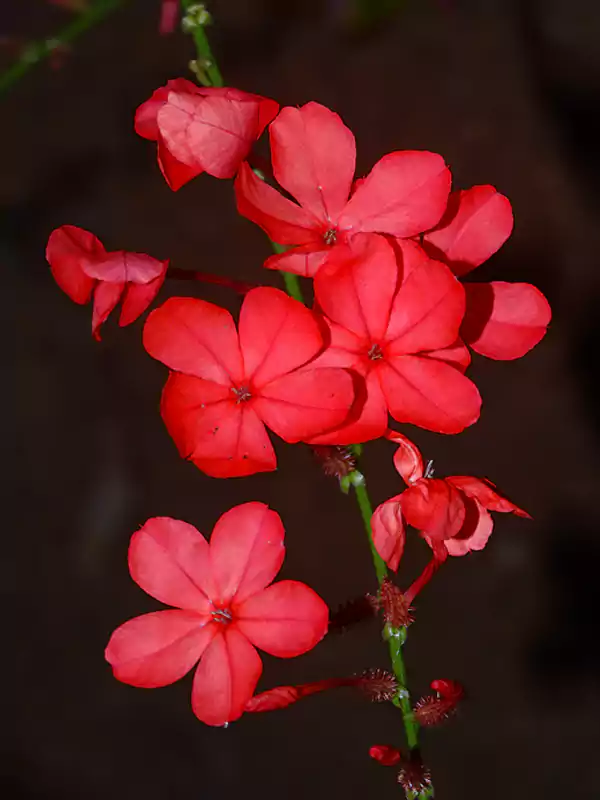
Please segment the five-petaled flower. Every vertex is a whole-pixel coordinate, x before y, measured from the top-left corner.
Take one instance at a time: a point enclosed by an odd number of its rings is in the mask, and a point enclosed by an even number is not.
[[[119,323],[122,327],[131,324],[145,311],[155,298],[164,280],[169,261],[160,261],[144,254],[121,251],[107,252],[96,236],[87,231],[72,225],[64,225],[54,230],[49,237],[46,254],[53,276],[60,287],[75,303],[86,304],[93,295],[92,335],[100,340],[100,327],[122,298],[122,305]]]
[[[524,355],[544,337],[551,318],[551,309],[544,295],[532,284],[494,281],[483,283],[465,283],[466,299],[466,312],[460,331],[462,339],[477,353],[498,360],[516,359]],[[445,262],[459,278],[465,275],[481,264],[497,251],[512,233],[513,217],[510,202],[492,186],[483,185],[451,193],[445,213],[436,228],[423,235],[423,246],[431,257]]]
[[[346,370],[327,367],[315,368],[310,362],[323,347],[323,339],[314,313],[278,289],[263,287],[252,290],[246,295],[240,313],[239,336],[232,318],[226,310],[201,300],[173,297],[149,316],[144,329],[144,347],[152,355],[173,370],[164,389],[161,406],[163,418],[182,456],[191,460],[203,471],[214,477],[236,477],[276,469],[276,459],[265,425],[287,442],[307,441],[319,433],[341,424],[346,418],[354,400],[353,379]]]
[[[159,166],[170,188],[176,190],[203,171],[217,178],[232,178],[267,125],[277,114],[279,106],[275,101],[228,87],[200,87],[185,79],[174,79],[158,89],[137,110],[135,118],[135,130],[141,137],[157,142],[157,153]]]
[[[157,600],[176,608],[149,613],[126,622],[113,633],[106,649],[106,658],[112,666],[116,678],[133,686],[152,688],[171,684],[185,675],[200,661],[195,673],[192,692],[192,708],[198,718],[209,725],[222,725],[240,717],[252,695],[262,670],[262,663],[255,647],[282,658],[298,656],[313,648],[326,634],[328,623],[328,609],[322,599],[304,583],[286,580],[271,585],[284,560],[284,530],[279,516],[262,503],[250,502],[233,508],[220,518],[213,531],[210,543],[190,524],[169,518],[152,518],[132,536],[129,551],[129,566],[132,577],[141,588]]]
[[[412,237],[433,227],[444,213],[451,183],[450,173],[441,156],[425,151],[398,151],[387,154],[374,166],[369,175],[354,182],[356,148],[354,136],[338,115],[318,103],[311,102],[299,108],[285,107],[269,127],[273,174],[279,185],[299,201],[298,206],[258,178],[247,163],[241,166],[235,185],[238,209],[241,214],[262,227],[271,239],[283,245],[297,245],[292,250],[268,259],[264,266],[313,277],[337,244],[341,244],[358,232],[374,232],[403,238]]]
[[[478,420],[481,402],[477,387],[462,374],[469,361],[468,350],[457,340],[464,309],[464,289],[446,265],[431,260],[417,244],[409,241],[392,245],[384,237],[374,234],[358,234],[347,244],[336,249],[315,278],[315,297],[329,331],[329,344],[315,364],[349,368],[360,376],[358,397],[351,421],[342,428],[316,438],[313,443],[348,444],[381,437],[387,429],[388,411],[394,419],[442,433],[457,433]]]
[[[521,517],[530,518],[529,514],[498,493],[493,483],[485,479],[468,476],[452,476],[442,479],[427,477],[419,450],[406,436],[390,431],[387,437],[399,445],[394,458],[395,467],[408,485],[407,490],[379,505],[372,517],[373,538],[376,549],[392,569],[397,569],[404,545],[406,523],[416,528],[432,548],[439,559],[443,559],[444,555],[461,556],[471,551],[484,549],[493,529],[493,521],[489,511],[512,513]]]

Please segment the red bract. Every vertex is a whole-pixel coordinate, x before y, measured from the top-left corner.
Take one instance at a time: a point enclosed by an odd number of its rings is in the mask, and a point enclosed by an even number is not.
[[[100,340],[100,327],[122,298],[122,305],[119,324],[124,327],[136,320],[148,307],[156,296],[165,278],[168,261],[160,261],[145,254],[131,253],[123,251],[107,252],[101,242],[91,233],[75,226],[65,225],[53,231],[49,238],[46,254],[53,276],[60,287],[71,299],[80,304],[86,304],[93,294],[94,300],[92,322],[92,335]]]
[[[441,156],[430,152],[400,151],[387,154],[373,168],[367,177],[353,183],[355,164],[355,138],[338,115],[318,103],[311,102],[300,108],[284,107],[269,129],[274,176],[278,183],[298,201],[298,206],[258,178],[247,164],[242,165],[235,186],[239,212],[263,228],[271,239],[283,245],[297,245],[294,250],[269,258],[264,266],[313,277],[336,243],[343,243],[358,232],[376,232],[401,237],[411,237],[434,226],[444,211],[450,187],[450,174]]]
[[[469,476],[452,476],[442,479],[424,477],[422,458],[416,446],[401,434],[391,432],[387,436],[400,445],[393,462],[409,486],[405,491],[381,504],[375,511],[372,519],[373,541],[379,553],[391,569],[397,569],[405,538],[405,523],[419,530],[434,551],[434,567],[442,561],[445,553],[456,556],[484,548],[493,530],[493,521],[488,511],[510,513],[530,519],[529,514],[498,493],[490,481]]]
[[[275,101],[232,88],[200,87],[184,79],[176,79],[157,89],[150,98],[137,109],[135,120],[135,130],[142,137],[157,142],[159,166],[168,184],[174,191],[194,177],[204,172],[218,178],[232,178],[267,124],[276,116],[279,106]]]
[[[533,285],[521,283],[465,283],[467,306],[460,334],[473,350],[482,355],[495,359],[507,360],[521,357],[537,344],[544,336],[551,318],[551,309],[543,294]],[[493,187],[486,185],[451,193],[447,210],[437,227],[423,236],[423,245],[431,257],[445,261],[457,276],[465,275],[493,255],[510,235],[513,225],[513,217],[510,202]]]
[[[106,649],[106,658],[112,666],[116,678],[130,685],[151,688],[167,685],[183,677],[200,660],[194,676],[191,707],[198,718],[209,725],[221,725],[240,717],[251,697],[262,670],[262,662],[254,647],[283,658],[297,656],[313,648],[326,634],[329,610],[319,596],[306,585],[289,579],[269,586],[281,567],[284,557],[284,530],[279,516],[262,503],[252,502],[232,508],[218,520],[209,543],[194,527],[184,522],[168,518],[152,518],[132,537],[129,552],[129,566],[132,577],[141,588],[157,600],[176,608],[147,614],[126,622],[113,633]]]
[[[414,242],[404,242],[398,249],[398,261],[393,247],[384,237],[373,234],[358,234],[349,243],[336,249],[315,279],[315,296],[329,331],[329,345],[316,363],[325,366],[339,366],[351,369],[363,379],[352,422],[340,429],[316,438],[315,443],[345,444],[365,441],[383,435],[388,425],[388,410],[394,419],[442,433],[457,433],[478,419],[481,401],[477,388],[462,373],[461,360],[467,349],[456,341],[464,310],[464,289],[446,266],[432,260]]]
[[[265,425],[287,442],[306,441],[321,432],[343,422],[354,400],[352,377],[344,370],[335,368],[315,368],[309,363],[323,346],[322,338],[314,313],[279,290],[264,287],[252,290],[246,295],[241,309],[238,336],[233,319],[226,310],[200,300],[174,297],[150,315],[144,329],[144,345],[149,353],[173,370],[164,389],[161,406],[163,418],[182,456],[191,460],[206,473],[215,477],[241,476],[276,469],[276,459]]]

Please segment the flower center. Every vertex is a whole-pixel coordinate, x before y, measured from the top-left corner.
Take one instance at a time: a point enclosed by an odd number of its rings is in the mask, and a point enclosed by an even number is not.
[[[239,404],[243,402],[246,402],[251,399],[252,395],[248,386],[241,386],[240,388],[232,387],[232,391],[237,397],[236,403]]]
[[[335,244],[337,240],[337,234],[336,230],[332,228],[327,230],[323,235],[323,240],[327,246],[331,246]]]
[[[212,612],[212,617],[213,621],[217,622],[224,625],[228,625],[232,620],[232,616],[231,612],[227,609],[217,609]]]
[[[374,361],[376,360],[380,360],[383,358],[383,354],[381,348],[378,344],[373,344],[369,350],[367,355],[369,359]]]

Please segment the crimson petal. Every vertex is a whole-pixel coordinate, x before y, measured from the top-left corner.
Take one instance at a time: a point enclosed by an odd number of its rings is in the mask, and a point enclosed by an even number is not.
[[[329,614],[326,604],[315,592],[303,583],[286,580],[277,583],[254,595],[239,605],[235,610],[236,628],[240,631],[257,647],[272,655],[288,658],[300,655],[313,648],[327,633]]]
[[[219,603],[227,605],[234,600],[237,604],[256,593],[272,582],[282,565],[285,553],[284,544],[284,529],[279,515],[263,503],[249,502],[235,507],[222,515],[216,524],[211,537],[210,546],[213,579],[218,590]]]
[[[282,109],[270,128],[270,139],[274,177],[298,202],[318,219],[334,227],[338,217],[345,205],[349,195],[355,167],[355,142],[353,134],[344,124],[338,115],[318,103],[310,102],[300,108],[287,107]]]
[[[238,477],[276,469],[275,455],[263,423],[249,404],[236,402],[231,396],[231,390],[222,385],[175,373],[169,377],[162,394],[161,411],[164,421],[182,456],[191,460],[205,473],[214,477]]]
[[[106,659],[112,666],[114,675],[118,680],[131,685],[146,688],[154,688],[171,684],[185,675],[196,663],[219,630],[218,626],[210,623],[210,618],[190,611],[166,610],[143,615],[130,620],[115,630],[110,639],[105,652]]]
[[[456,276],[462,276],[485,261],[498,250],[511,234],[513,226],[513,216],[510,201],[492,186],[482,185],[451,193],[446,211],[436,228],[425,235],[423,244],[433,258],[447,262]]]
[[[551,319],[551,309],[544,295],[533,285],[521,283],[493,282],[477,284],[471,283],[465,284],[467,303],[466,313],[461,329],[461,336],[475,352],[496,360],[511,360],[522,357],[537,344],[544,336]]]
[[[237,719],[241,716],[247,703],[251,698],[262,671],[262,662],[257,652],[247,638],[233,627],[228,627],[221,636],[215,638],[205,652],[195,673],[192,692],[192,709],[199,719],[209,725],[220,726]]]
[[[346,230],[386,233],[394,236],[407,238],[429,229],[438,222],[445,209],[451,181],[450,173],[441,156],[425,151],[398,151],[386,155],[375,165],[367,177],[359,183],[339,220],[339,228]]]
[[[373,543],[377,551],[388,567],[396,573],[404,550],[406,534],[399,495],[384,502],[377,507],[371,519],[371,526]]]
[[[128,555],[129,567],[132,578],[147,593],[165,604],[206,614],[212,610],[211,597],[214,593],[208,542],[199,531],[188,523],[166,517],[150,518],[131,538]]]

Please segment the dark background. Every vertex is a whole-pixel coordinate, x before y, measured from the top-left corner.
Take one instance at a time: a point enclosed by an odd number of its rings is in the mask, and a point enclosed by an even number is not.
[[[59,70],[40,65],[0,100],[0,249],[4,362],[4,552],[6,690],[9,704],[4,773],[6,798],[170,798],[389,798],[401,796],[393,774],[368,758],[371,743],[402,744],[401,723],[393,706],[374,706],[344,689],[274,714],[243,718],[225,730],[202,726],[190,712],[190,677],[168,688],[146,692],[116,683],[102,653],[112,629],[130,617],[158,607],[127,575],[126,553],[130,534],[151,515],[168,515],[190,521],[207,534],[225,509],[251,499],[266,501],[283,516],[289,552],[281,576],[307,581],[332,607],[375,586],[358,511],[315,466],[307,448],[278,445],[279,472],[226,482],[209,478],[179,458],[157,412],[166,370],[141,349],[141,322],[122,330],[109,321],[100,345],[90,337],[91,308],[75,306],[54,284],[43,255],[49,231],[65,222],[89,228],[110,248],[144,251],[178,266],[280,285],[279,275],[260,270],[269,245],[259,229],[236,216],[230,183],[202,176],[174,195],[156,168],[154,146],[133,135],[134,109],[168,79],[186,74],[193,43],[181,34],[158,36],[159,2],[132,1],[76,43]],[[444,154],[458,187],[490,182],[511,199],[517,221],[512,239],[473,278],[534,282],[550,299],[555,317],[547,338],[523,360],[499,363],[476,357],[470,373],[485,397],[481,422],[457,438],[405,429],[435,461],[438,473],[486,475],[535,517],[533,522],[497,515],[495,533],[485,552],[451,561],[421,597],[406,652],[412,689],[419,694],[437,677],[458,678],[470,693],[458,719],[421,737],[439,797],[449,800],[591,800],[600,796],[598,760],[598,565],[600,558],[597,362],[600,7],[591,0],[408,0],[379,26],[352,23],[348,1],[214,0],[211,37],[228,84],[294,105],[315,99],[337,110],[357,135],[359,175],[390,149],[429,149]],[[326,640],[305,657],[285,662],[266,656],[261,688],[351,673],[388,662],[376,623]],[[0,32],[7,37],[46,37],[68,21],[68,13],[34,0],[1,0]],[[375,503],[401,490],[387,444],[376,443],[367,447],[365,468]],[[182,283],[166,285],[160,298],[185,291],[237,310],[240,300],[227,289]],[[413,540],[399,572],[405,586],[426,561],[426,546]]]

